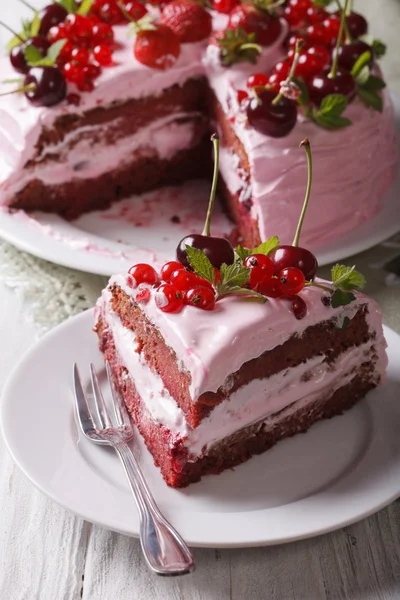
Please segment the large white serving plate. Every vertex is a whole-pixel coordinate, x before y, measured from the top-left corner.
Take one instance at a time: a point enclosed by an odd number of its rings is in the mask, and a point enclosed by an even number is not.
[[[400,337],[386,327],[389,359],[388,377],[385,385],[370,393],[365,400],[342,416],[316,424],[306,433],[281,442],[264,454],[218,476],[206,476],[200,482],[182,490],[174,490],[167,487],[138,435],[134,444],[144,473],[161,508],[191,546],[238,547],[276,544],[318,535],[357,521],[377,511],[400,496]],[[1,407],[1,420],[4,437],[15,462],[37,487],[61,505],[90,521],[116,531],[135,536],[140,532],[137,512],[117,457],[109,449],[97,447],[79,435],[74,416],[72,389],[72,362],[77,361],[88,385],[88,365],[91,360],[104,375],[102,356],[98,350],[96,336],[91,332],[93,311],[87,311],[55,329],[30,350],[14,370],[4,391]]]

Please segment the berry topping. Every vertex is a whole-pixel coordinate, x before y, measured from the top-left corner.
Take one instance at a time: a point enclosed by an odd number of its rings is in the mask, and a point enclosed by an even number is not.
[[[183,307],[183,299],[182,294],[178,288],[174,285],[166,283],[160,285],[157,289],[155,293],[155,302],[158,308],[164,312],[179,312]]]
[[[255,33],[255,41],[263,46],[267,46],[276,41],[280,34],[282,29],[281,24],[278,18],[266,10],[262,10],[258,8],[251,3],[245,3],[237,6],[231,11],[227,27],[234,30],[239,28],[249,34]]]
[[[292,300],[291,303],[291,307],[295,317],[299,320],[303,319],[306,316],[307,312],[307,306],[304,300],[299,296],[295,296]]]
[[[57,25],[65,20],[68,15],[68,11],[58,3],[53,4],[49,5],[42,9],[39,14],[40,21],[40,25],[39,34],[45,36],[46,36],[52,27]]]
[[[277,278],[273,277],[268,281],[261,283],[258,287],[258,292],[263,295],[270,298],[278,298],[282,296],[281,290],[279,286],[279,282]]]
[[[164,70],[173,66],[180,54],[180,44],[179,39],[175,33],[167,26],[163,24],[159,24],[152,29],[140,29],[137,34],[134,47],[134,54],[136,59],[143,64],[149,67]]]
[[[309,6],[309,8],[307,8],[306,14],[305,21],[311,24],[316,24],[322,22],[327,18],[329,17],[329,13],[322,8],[323,7],[315,6]]]
[[[283,15],[286,20],[291,27],[295,28],[299,28],[307,19],[307,14],[308,10],[313,6],[310,0],[290,0],[284,10]]]
[[[114,34],[111,26],[106,23],[100,23],[93,25],[92,32],[93,45],[103,44],[112,45],[114,41]]]
[[[210,232],[211,219],[215,198],[217,186],[219,161],[219,139],[217,135],[213,133],[212,139],[214,146],[214,173],[205,225],[202,234],[192,234],[184,237],[179,243],[176,250],[177,256],[177,260],[182,263],[185,267],[190,267],[190,262],[186,247],[189,246],[202,251],[206,256],[214,267],[219,269],[223,263],[229,265],[234,262],[234,251],[232,246],[229,241],[224,238],[215,237],[211,237]]]
[[[151,294],[149,289],[145,287],[141,288],[143,289],[139,289],[138,293],[137,293],[135,298],[136,302],[143,303],[148,303],[151,297]]]
[[[220,13],[228,14],[239,4],[239,0],[213,0],[213,1],[212,5],[214,10]]]
[[[31,68],[25,78],[24,82],[25,94],[29,102],[35,106],[52,106],[62,101],[66,96],[67,88],[65,78],[58,68],[50,66],[40,66]]]
[[[165,263],[161,269],[160,273],[162,281],[169,283],[170,283],[170,279],[172,274],[176,271],[180,269],[184,269],[184,267],[180,262],[174,261],[170,261],[166,263]]]
[[[192,272],[188,271],[185,269],[180,268],[172,273],[170,277],[170,283],[174,285],[182,292],[186,292],[190,289],[198,287],[206,287],[212,289],[211,283]]]
[[[189,290],[185,297],[185,304],[194,306],[201,309],[206,310],[213,310],[215,306],[215,294],[213,290],[209,288],[203,287],[198,287]]]
[[[148,11],[144,5],[138,1],[132,1],[134,2],[129,2],[125,5],[124,9],[125,13],[127,13],[132,20],[137,21],[146,15]]]
[[[286,267],[279,273],[278,280],[278,287],[281,291],[282,295],[295,295],[302,291],[304,287],[305,283],[305,277],[303,273],[299,268],[293,267]]]
[[[373,50],[371,46],[365,42],[361,40],[357,40],[357,41],[344,44],[339,47],[338,52],[338,61],[339,67],[349,72],[351,71],[355,64],[362,54],[369,52],[371,56],[369,63],[369,65],[372,65],[373,59]]]
[[[227,29],[223,31],[216,32],[210,39],[210,45],[217,45],[220,49],[220,61],[222,65],[227,67],[239,62],[248,61],[246,62],[255,63],[262,50],[261,46],[255,43],[255,33],[247,33],[240,27],[235,30]]]
[[[329,51],[323,46],[311,46],[301,53],[296,71],[296,75],[307,81],[312,77],[325,69],[329,66],[331,58]]]
[[[212,27],[212,22],[211,15],[200,4],[193,0],[173,0],[164,7],[161,16],[161,22],[170,27],[179,39],[181,43],[196,42],[208,38],[211,33]]]
[[[111,48],[107,45],[103,44],[104,45],[98,45],[94,47],[93,51],[93,55],[96,61],[102,66],[110,66],[113,61],[112,56],[112,52]]]
[[[269,76],[263,73],[257,73],[252,75],[247,79],[247,86],[249,89],[257,87],[264,87],[268,84]]]
[[[158,276],[156,271],[151,265],[143,263],[138,263],[130,268],[128,272],[132,279],[132,287],[136,287],[142,283],[146,283],[150,285],[155,284],[158,280]]]
[[[352,11],[346,17],[346,21],[349,32],[351,38],[356,39],[368,33],[368,24],[365,18],[360,14]]]
[[[252,254],[247,256],[243,262],[243,265],[251,270],[249,284],[252,289],[256,289],[259,284],[267,283],[271,278],[274,272],[274,265],[269,257],[265,255],[261,254]]]

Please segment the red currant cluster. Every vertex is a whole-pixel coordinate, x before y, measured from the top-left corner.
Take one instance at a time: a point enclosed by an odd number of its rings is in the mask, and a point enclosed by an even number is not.
[[[143,3],[138,0],[94,0],[89,14],[96,16],[99,20],[112,26],[125,23],[129,21],[136,21],[142,18],[147,12],[147,10]]]
[[[147,264],[136,264],[128,271],[128,285],[135,287],[145,284],[151,285],[156,289],[155,302],[158,308],[164,312],[180,312],[185,305],[190,305],[205,310],[213,310],[216,298],[215,291],[210,282],[192,272],[186,270],[180,262],[171,261],[164,264],[160,272],[160,277],[152,266]],[[142,287],[136,296],[136,301],[146,303],[150,300],[151,295],[148,287]]]

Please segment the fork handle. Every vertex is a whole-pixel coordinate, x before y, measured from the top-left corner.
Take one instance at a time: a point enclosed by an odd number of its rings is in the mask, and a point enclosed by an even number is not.
[[[113,444],[121,460],[139,511],[140,521],[140,540],[143,553],[149,565],[157,574],[169,576],[186,574],[194,570],[194,558],[186,544],[177,532],[160,512],[157,505],[145,480],[135,457],[128,445],[123,440]]]

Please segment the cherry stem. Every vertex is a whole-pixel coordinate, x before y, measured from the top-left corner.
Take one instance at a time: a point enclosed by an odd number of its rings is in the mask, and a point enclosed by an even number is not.
[[[210,195],[209,203],[207,212],[206,219],[202,235],[206,236],[210,236],[211,217],[212,215],[215,199],[217,187],[219,167],[219,137],[217,133],[214,133],[211,137],[214,147],[214,167],[212,185]]]
[[[18,0],[28,8],[34,12],[36,13],[37,11],[34,7],[27,2],[25,1],[27,0]]]
[[[289,85],[291,83],[295,73],[298,63],[300,57],[300,53],[302,48],[304,44],[304,39],[297,39],[296,41],[295,52],[292,65],[289,74],[285,81],[284,80],[285,85]],[[271,105],[277,105],[281,101],[284,96],[283,92],[279,92],[276,97],[272,100]]]
[[[5,23],[1,21],[0,20],[0,25],[2,26],[10,32],[14,37],[18,38],[21,42],[21,43],[25,43],[26,40],[19,34],[17,33],[12,29]]]
[[[37,90],[36,89],[36,84],[32,83],[26,86],[20,87],[14,90],[0,94],[0,97],[5,96],[6,96],[17,93],[24,93]]]
[[[312,159],[310,143],[307,138],[300,143],[300,147],[304,147],[307,156],[308,176],[307,187],[306,191],[305,198],[300,216],[292,246],[297,247],[299,242],[300,235],[310,196],[312,181]]]
[[[349,0],[345,0],[345,5],[341,12],[341,18],[340,27],[338,35],[335,49],[334,54],[334,58],[331,69],[328,75],[328,78],[333,79],[336,77],[338,68],[339,52],[340,45],[341,45],[345,28],[346,18],[346,14],[348,7]]]
[[[353,41],[349,29],[346,18],[345,20],[344,28],[345,34],[345,41],[346,43],[350,43]],[[342,6],[340,2],[340,0],[335,0],[336,3],[338,7],[339,12],[342,13]],[[346,15],[346,16],[350,14],[351,10],[347,10]],[[349,2],[349,7],[351,4],[351,2]]]
[[[315,287],[323,290],[324,291],[329,292],[331,295],[333,291],[333,289],[328,287],[321,284],[316,283],[313,281],[308,281],[306,282],[305,283],[305,287]]]

